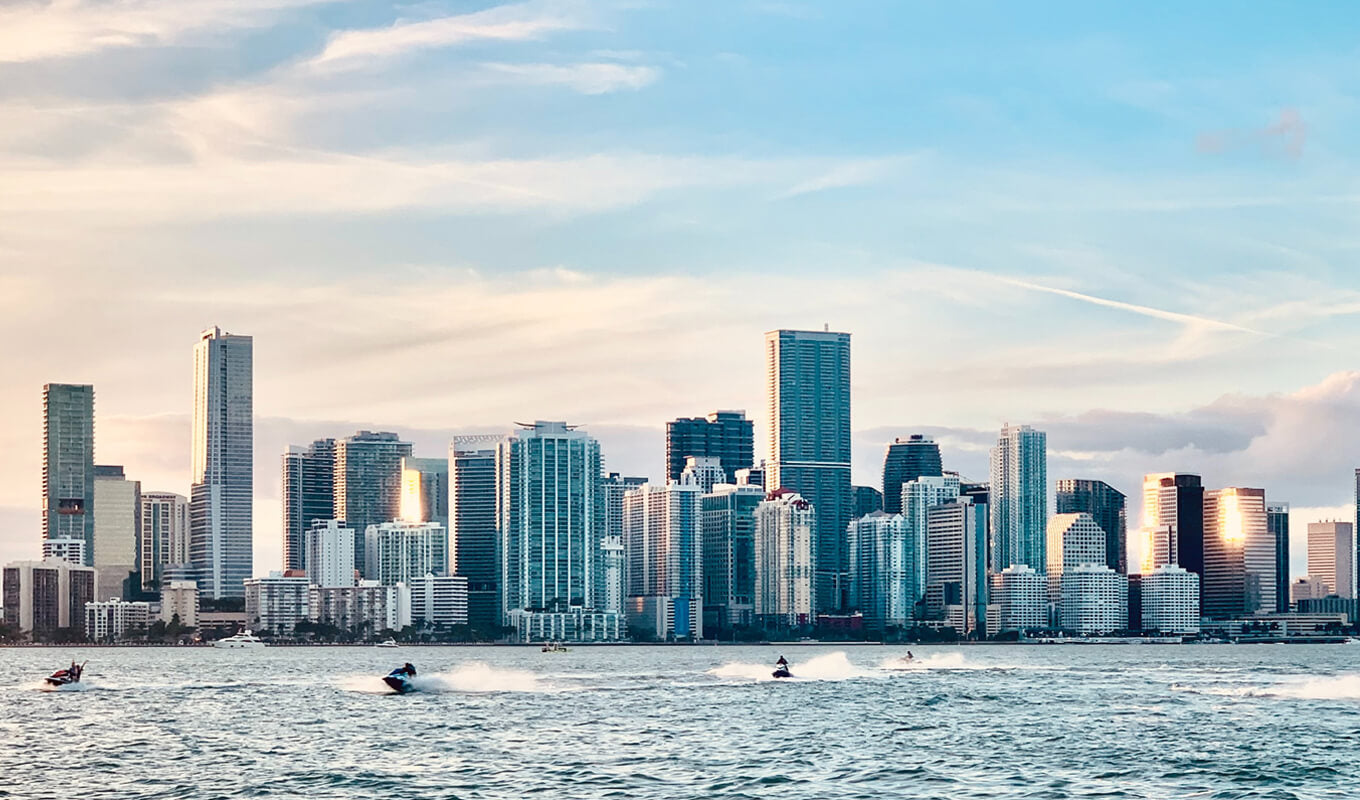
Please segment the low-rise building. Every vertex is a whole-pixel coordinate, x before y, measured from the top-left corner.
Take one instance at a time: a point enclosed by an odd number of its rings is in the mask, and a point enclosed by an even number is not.
[[[628,633],[623,614],[574,607],[562,612],[537,612],[514,609],[508,615],[510,626],[514,628],[516,640],[525,643],[540,641],[612,642],[623,640]]]
[[[85,560],[86,550],[86,544],[84,539],[68,538],[64,539],[47,539],[42,542],[42,559],[55,558],[67,561],[72,564],[83,565]]]
[[[247,627],[255,631],[283,635],[291,634],[298,623],[309,619],[309,592],[310,584],[306,576],[291,570],[286,572],[273,571],[267,577],[253,578],[244,580],[246,621]]]
[[[194,628],[198,626],[199,610],[199,599],[196,581],[172,581],[163,585],[161,589],[161,602],[160,619],[168,624],[178,618],[179,624],[187,628]]]
[[[74,564],[60,558],[53,557],[38,561],[14,561],[4,567],[2,587],[4,619],[6,623],[38,638],[50,636],[62,629],[71,629],[78,634],[83,634],[86,620],[84,606],[95,599],[96,571],[91,567]]]
[[[410,623],[422,627],[448,627],[468,624],[468,579],[463,576],[438,576],[429,573],[424,577],[413,580],[410,586]]]
[[[1047,623],[1047,589],[1046,578],[1027,565],[1011,565],[1002,571],[991,576],[991,588],[988,614],[994,618],[989,620],[988,628],[994,635],[1012,631],[1044,630]]]
[[[87,639],[98,642],[111,642],[125,638],[130,632],[145,631],[151,619],[150,605],[146,602],[130,602],[118,599],[85,603],[85,627]]]
[[[354,587],[330,587],[312,586],[309,593],[308,614],[310,621],[328,625],[364,636],[373,636],[386,631],[399,631],[411,624],[411,598],[409,589],[405,584],[385,585],[365,580]]]
[[[1064,568],[1060,586],[1061,599],[1059,605],[1060,625],[1063,630],[1082,635],[1103,635],[1123,630],[1127,627],[1127,579],[1103,563]],[[1146,586],[1144,582],[1144,613],[1146,616]]]
[[[1141,619],[1141,630],[1153,633],[1173,635],[1194,635],[1200,632],[1200,603],[1199,576],[1176,565],[1165,565],[1140,577]]]

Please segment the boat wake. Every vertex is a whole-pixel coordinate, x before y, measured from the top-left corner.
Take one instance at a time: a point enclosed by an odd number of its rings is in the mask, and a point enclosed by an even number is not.
[[[874,672],[860,668],[850,661],[844,652],[839,651],[817,656],[802,662],[791,662],[789,668],[793,678],[777,679],[772,676],[773,665],[744,662],[730,663],[708,670],[707,674],[723,679],[753,681],[799,680],[836,681],[876,676]]]
[[[39,691],[50,692],[84,692],[94,688],[90,683],[84,681],[61,685],[53,685],[42,680],[36,687]]]
[[[1234,687],[1212,686],[1204,687],[1173,683],[1171,690],[1181,692],[1228,697],[1251,697],[1314,700],[1360,700],[1360,674],[1345,674],[1335,676],[1317,677],[1284,682],[1271,686],[1238,686]]]
[[[417,692],[435,693],[553,692],[558,690],[547,685],[535,674],[527,671],[492,667],[482,662],[470,662],[444,672],[420,674],[410,680]],[[339,680],[339,687],[347,691],[377,694],[393,694],[393,690],[378,676],[351,676]]]

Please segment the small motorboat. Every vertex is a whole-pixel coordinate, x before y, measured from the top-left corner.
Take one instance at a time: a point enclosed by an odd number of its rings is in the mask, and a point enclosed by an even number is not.
[[[552,652],[557,653],[570,651],[562,642],[545,642],[541,648],[541,652]]]
[[[416,675],[416,669],[410,662],[391,671],[383,680],[395,693],[402,694],[413,692],[416,688],[412,680]]]
[[[781,656],[776,663],[772,676],[777,679],[782,678],[793,678],[792,673],[790,672],[787,660]]]
[[[79,683],[83,672],[84,664],[76,664],[73,660],[68,668],[60,669],[44,679],[47,685],[55,687],[59,687]]]
[[[390,638],[386,640],[375,644],[375,647],[384,648],[398,648],[399,646],[397,642],[393,639]]]

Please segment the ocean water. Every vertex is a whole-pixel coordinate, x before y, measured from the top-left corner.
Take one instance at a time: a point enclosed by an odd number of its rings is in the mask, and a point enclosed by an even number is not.
[[[70,798],[657,798],[1352,798],[1360,796],[1360,646],[1219,646],[1017,646],[913,647],[915,664],[895,664],[902,647],[579,647],[562,654],[542,654],[535,648],[271,648],[260,651],[155,648],[0,648],[0,798]],[[83,691],[42,691],[40,678],[72,658],[90,660]],[[419,667],[419,693],[391,695],[378,678],[404,660]],[[797,678],[773,681],[769,666],[783,652]]]

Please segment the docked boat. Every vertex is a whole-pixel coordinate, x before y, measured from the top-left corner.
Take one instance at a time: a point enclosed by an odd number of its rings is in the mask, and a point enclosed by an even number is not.
[[[397,642],[393,639],[390,638],[386,640],[375,644],[374,646],[380,648],[398,648],[399,646]]]
[[[232,636],[214,641],[213,646],[217,648],[230,649],[259,649],[267,646],[258,637],[254,636],[252,630],[245,630]]]
[[[83,673],[84,663],[78,665],[73,660],[68,668],[60,669],[44,679],[46,684],[53,687],[60,687],[69,685],[79,683]]]
[[[382,679],[393,691],[399,694],[405,694],[417,690],[412,679],[416,676],[416,669],[411,663],[407,663],[395,669]]]

